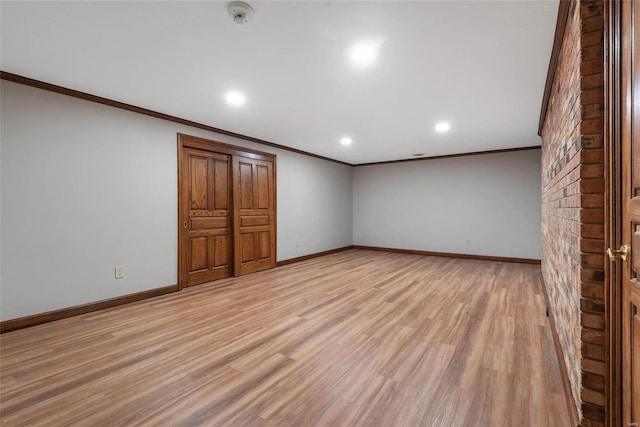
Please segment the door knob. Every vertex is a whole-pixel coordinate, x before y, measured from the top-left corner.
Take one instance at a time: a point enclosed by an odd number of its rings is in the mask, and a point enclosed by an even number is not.
[[[611,261],[618,261],[616,260],[621,259],[626,262],[630,255],[630,246],[628,245],[622,245],[619,250],[613,250],[610,248],[607,249],[607,254],[608,256]]]

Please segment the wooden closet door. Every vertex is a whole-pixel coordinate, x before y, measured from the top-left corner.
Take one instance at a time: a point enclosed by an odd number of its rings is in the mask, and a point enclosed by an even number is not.
[[[196,149],[184,149],[183,154],[183,166],[181,179],[181,190],[185,192],[183,211],[188,219],[183,222],[183,228],[188,229],[188,241],[185,246],[186,252],[184,271],[186,278],[184,285],[189,286],[231,276],[231,212],[230,185],[230,156]]]
[[[622,211],[623,243],[626,247],[627,256],[622,268],[623,293],[622,298],[623,307],[622,314],[622,358],[623,426],[636,426],[640,424],[640,56],[638,46],[640,38],[640,4],[634,1],[623,1],[622,5],[621,40],[621,58],[622,100],[621,112],[622,119],[621,128],[623,188],[622,195]]]
[[[234,198],[234,275],[238,276],[275,267],[276,262],[275,205],[275,179],[274,162],[270,160],[261,160],[238,156],[233,156]]]

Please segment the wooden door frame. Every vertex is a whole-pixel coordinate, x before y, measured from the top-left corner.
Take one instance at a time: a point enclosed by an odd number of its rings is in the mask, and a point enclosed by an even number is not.
[[[188,230],[183,227],[183,222],[188,220],[188,212],[183,209],[184,200],[188,195],[188,187],[186,182],[181,183],[180,178],[187,166],[184,162],[185,149],[189,148],[229,155],[232,164],[233,156],[240,156],[251,159],[272,161],[274,174],[274,199],[277,200],[277,182],[276,155],[247,148],[189,135],[177,133],[177,189],[178,193],[177,202],[178,220],[177,224],[178,232],[177,250],[178,290],[185,289],[187,277],[186,272],[187,268]],[[277,245],[277,206],[274,207],[274,245]],[[234,186],[232,181],[229,186],[230,202],[229,208],[232,213],[234,208],[232,194]],[[234,225],[234,215],[230,214],[231,234],[231,246],[234,247],[233,235]],[[230,260],[232,273],[235,270],[233,255]],[[277,253],[277,246],[275,246],[274,259]],[[234,175],[232,171],[230,175],[234,180]]]
[[[604,37],[605,59],[604,153],[605,171],[605,231],[604,248],[618,248],[623,244],[622,227],[622,198],[623,194],[622,147],[622,104],[624,100],[622,91],[621,32],[622,13],[620,1],[605,2],[604,12],[605,20]],[[606,339],[605,410],[605,425],[613,427],[622,424],[622,321],[623,303],[622,262],[610,262],[605,256],[605,309],[607,314],[605,319]]]

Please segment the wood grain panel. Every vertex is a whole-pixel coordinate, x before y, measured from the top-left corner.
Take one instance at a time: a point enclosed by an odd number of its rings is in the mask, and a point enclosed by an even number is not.
[[[252,262],[255,258],[254,250],[255,248],[254,233],[244,233],[240,234],[241,244],[241,262]]]
[[[266,215],[262,215],[258,216],[245,216],[241,217],[241,227],[265,226],[269,225],[270,218]]]
[[[270,198],[269,189],[269,170],[267,166],[260,164],[255,164],[256,176],[256,184],[257,188],[256,191],[257,199],[255,207],[257,209],[269,209],[269,202]]]
[[[189,167],[191,172],[190,177],[189,195],[190,199],[190,210],[208,210],[208,182],[200,177],[208,175],[208,158],[192,155],[189,159]]]
[[[223,160],[225,161],[215,160],[213,183],[213,193],[215,202],[212,210],[227,210],[229,207],[229,180],[228,159]]]
[[[252,164],[243,162],[239,163],[238,175],[238,179],[240,183],[237,198],[239,201],[239,205],[240,209],[252,209],[254,205],[254,190],[253,169]]]
[[[218,229],[213,229],[195,230],[191,230],[189,233],[190,238],[193,238],[205,236],[212,236],[227,235],[231,234],[229,228],[220,228]]]
[[[208,243],[209,239],[207,235],[203,237],[198,237],[190,239],[191,244],[190,255],[190,270],[191,272],[199,270],[206,269],[208,265]]]
[[[212,263],[214,267],[219,267],[224,266],[229,264],[230,244],[230,236],[227,234],[222,236],[215,236],[212,240],[214,243],[214,248],[213,252],[214,256],[214,259]]]
[[[187,289],[183,292],[0,335],[0,425],[149,425],[430,426],[570,426],[540,283],[540,266],[430,257],[374,251],[350,250],[278,268]]]
[[[258,258],[262,260],[267,259],[271,257],[270,246],[271,248],[270,239],[270,232],[261,232],[257,234],[259,251],[258,252]]]
[[[270,224],[269,224],[265,226],[254,226],[240,227],[242,233],[259,233],[264,231],[268,231],[269,229]]]
[[[225,229],[230,227],[229,220],[229,216],[223,217],[209,217],[203,218],[195,217],[191,218],[191,230],[214,229],[221,228]]]

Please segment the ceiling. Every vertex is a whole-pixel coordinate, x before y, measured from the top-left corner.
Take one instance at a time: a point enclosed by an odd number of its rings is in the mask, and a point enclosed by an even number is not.
[[[410,158],[417,152],[429,156],[540,145],[537,126],[559,3],[555,1],[442,1],[310,2],[249,1],[256,15],[247,25],[236,25],[227,13],[225,2],[198,1],[116,2],[25,1],[1,3],[1,70],[89,93],[354,164]],[[353,67],[347,53],[355,43],[365,41],[379,44],[377,60],[368,68]],[[231,107],[224,99],[229,89],[241,90],[247,98],[243,107]],[[451,130],[443,135],[434,131],[435,124],[443,119],[451,123]],[[342,137],[351,136],[353,143],[346,147],[339,143]]]

